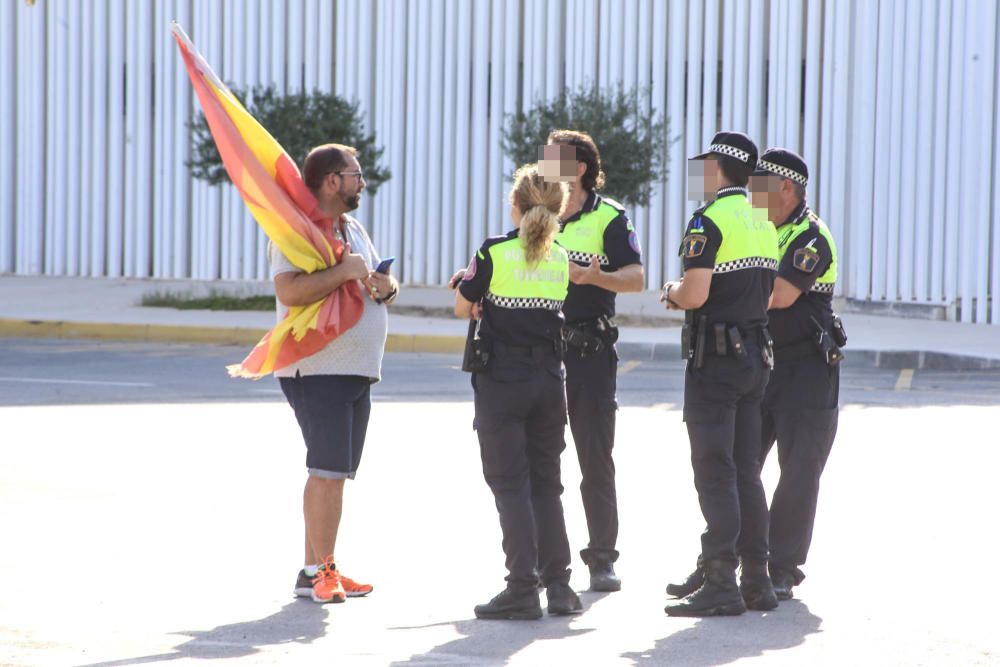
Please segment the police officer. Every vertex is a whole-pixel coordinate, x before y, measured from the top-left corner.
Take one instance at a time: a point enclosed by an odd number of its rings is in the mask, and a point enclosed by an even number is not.
[[[770,574],[778,599],[791,599],[793,587],[805,578],[799,566],[805,563],[812,536],[820,479],[836,433],[838,420],[840,347],[847,339],[831,305],[837,274],[837,249],[827,226],[805,203],[809,172],[805,161],[791,150],[772,148],[763,153],[751,180],[753,205],[767,209],[769,218],[777,228],[780,258],[768,323],[774,342],[775,366],[763,400],[763,440],[761,464],[777,439],[780,475],[770,508]]]
[[[687,359],[683,413],[689,435],[695,484],[707,526],[703,536],[699,569],[704,575],[698,588],[679,602],[665,607],[670,616],[739,615],[748,608],[770,609],[778,605],[767,573],[767,504],[760,478],[760,404],[769,375],[770,345],[766,328],[768,303],[777,267],[778,248],[774,227],[765,219],[752,214],[746,186],[757,160],[757,146],[744,134],[723,131],[715,136],[709,150],[689,162],[690,179],[711,203],[694,211],[682,243],[684,278],[664,285],[662,298],[669,308],[687,310],[687,323],[682,337]],[[740,585],[736,582],[737,555],[743,563]]]
[[[565,447],[566,404],[562,364],[561,313],[569,278],[567,253],[554,242],[559,226],[558,216],[567,195],[565,184],[545,181],[531,164],[516,171],[510,199],[515,230],[485,241],[464,273],[458,273],[455,312],[459,317],[472,317],[482,303],[473,384],[475,395],[475,428],[479,438],[484,476],[493,493],[500,519],[508,575],[506,588],[487,603],[474,607],[477,619],[535,619],[542,616],[538,590],[539,575],[546,590],[549,614],[573,614],[583,609],[579,599],[569,585],[571,559],[561,501],[560,456]]]
[[[597,194],[605,179],[598,147],[587,133],[558,129],[549,135],[542,168],[558,165],[557,177],[571,183],[570,196],[557,240],[568,252],[571,261],[569,291],[564,307],[567,350],[565,359],[568,414],[582,475],[581,492],[589,534],[589,544],[580,554],[590,571],[591,588],[596,591],[618,591],[622,585],[612,566],[619,556],[616,546],[619,527],[613,449],[615,436],[617,355],[614,345],[619,333],[614,322],[616,293],[641,291],[644,284],[640,247],[634,227],[620,204]]]

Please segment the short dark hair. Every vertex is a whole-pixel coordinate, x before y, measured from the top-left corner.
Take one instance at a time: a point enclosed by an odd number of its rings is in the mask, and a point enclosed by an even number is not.
[[[599,151],[591,136],[586,132],[562,129],[551,131],[548,137],[548,143],[572,146],[576,148],[576,159],[586,164],[587,168],[581,179],[583,187],[590,192],[603,188],[605,181],[605,175],[603,170]]]
[[[725,178],[735,186],[746,187],[753,171],[753,167],[740,160],[727,155],[717,154],[711,156],[718,162],[721,171]]]
[[[314,147],[307,155],[303,163],[303,179],[308,188],[315,193],[319,190],[326,175],[340,170],[347,166],[347,155],[356,156],[358,151],[353,147],[340,144],[331,143]]]

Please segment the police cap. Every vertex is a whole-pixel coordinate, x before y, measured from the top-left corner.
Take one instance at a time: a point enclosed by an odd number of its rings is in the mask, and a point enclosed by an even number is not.
[[[703,159],[715,155],[724,155],[735,159],[751,167],[757,164],[758,151],[756,145],[747,135],[737,132],[719,132],[714,136],[708,151],[695,156],[691,159]]]
[[[803,158],[793,151],[782,148],[770,148],[761,155],[753,175],[775,175],[789,179],[803,187],[807,186],[809,173],[808,168]]]

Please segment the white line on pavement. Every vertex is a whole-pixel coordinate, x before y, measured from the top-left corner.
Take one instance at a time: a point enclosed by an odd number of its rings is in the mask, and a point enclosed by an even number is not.
[[[619,367],[617,375],[622,376],[630,372],[640,365],[642,362],[635,360],[629,360],[624,363]]]
[[[910,391],[914,371],[913,369],[902,369],[895,385],[895,391]]]
[[[154,387],[152,383],[129,382],[113,381],[96,381],[64,379],[23,378],[20,377],[0,377],[0,381],[11,382],[54,384],[98,385],[105,386],[138,387]]]

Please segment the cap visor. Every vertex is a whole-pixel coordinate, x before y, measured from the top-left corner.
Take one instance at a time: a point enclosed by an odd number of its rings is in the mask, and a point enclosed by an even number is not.
[[[715,155],[715,153],[711,151],[703,152],[688,159],[692,160],[701,160]]]

